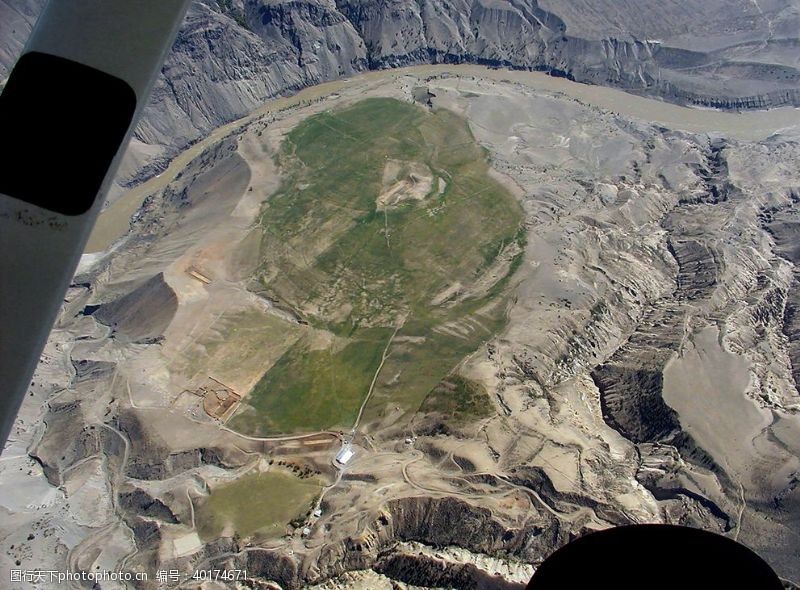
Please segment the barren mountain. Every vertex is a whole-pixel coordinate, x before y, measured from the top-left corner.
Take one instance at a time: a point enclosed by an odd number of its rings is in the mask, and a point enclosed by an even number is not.
[[[800,110],[755,108],[798,103],[798,3],[765,0],[694,2],[548,0],[452,2],[206,0],[192,4],[120,176],[120,185],[135,183],[98,220],[105,229],[81,261],[0,463],[0,575],[14,568],[81,572],[124,571],[150,575],[133,588],[228,589],[234,582],[198,579],[197,572],[248,570],[248,587],[329,590],[453,588],[521,589],[544,558],[572,539],[599,529],[633,523],[677,523],[722,533],[758,551],[792,588],[800,579],[800,176]],[[43,2],[0,0],[0,60],[10,65]],[[159,584],[157,570],[178,576]]]
[[[219,125],[239,117],[267,99],[307,86],[366,70],[426,63],[470,63],[544,71],[588,83],[612,86],[682,104],[696,104],[729,109],[743,109],[800,104],[799,44],[800,6],[797,0],[692,2],[688,0],[657,2],[499,0],[495,1],[405,0],[197,0],[191,7],[153,95],[122,175],[122,183],[146,177],[165,164],[164,159]],[[43,4],[42,0],[1,0],[0,5],[0,77],[9,70]]]

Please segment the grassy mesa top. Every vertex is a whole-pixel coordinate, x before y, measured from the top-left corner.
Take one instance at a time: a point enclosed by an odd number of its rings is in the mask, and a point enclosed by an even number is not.
[[[244,432],[259,435],[353,427],[364,399],[369,397],[360,423],[373,424],[411,418],[429,395],[440,395],[449,390],[437,386],[463,359],[504,326],[510,277],[521,260],[524,243],[521,208],[509,192],[489,176],[486,153],[475,141],[465,120],[448,110],[429,111],[401,101],[382,99],[367,99],[348,108],[312,116],[292,131],[285,141],[278,160],[285,178],[279,191],[265,203],[260,220],[263,233],[254,289],[300,320],[300,338],[287,341],[285,351],[256,386],[229,425]]]

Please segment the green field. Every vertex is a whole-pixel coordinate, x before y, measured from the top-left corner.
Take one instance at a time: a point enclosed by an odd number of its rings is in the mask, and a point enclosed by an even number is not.
[[[239,413],[231,423],[238,429],[258,434],[304,430],[320,430],[336,426],[346,426],[351,423],[358,410],[379,362],[386,341],[391,334],[390,330],[372,329],[363,331],[358,339],[353,339],[341,351],[321,350],[309,350],[308,344],[302,339],[286,352],[255,387],[249,399],[250,407]]]
[[[520,262],[524,239],[521,207],[507,190],[490,176],[486,152],[476,143],[465,120],[448,110],[429,110],[392,99],[368,99],[342,110],[326,112],[307,119],[287,135],[278,160],[285,178],[280,190],[266,201],[260,220],[263,236],[253,289],[289,308],[311,325],[307,333],[329,333],[332,344],[324,348],[313,344],[311,336],[300,338],[264,376],[229,425],[252,435],[351,427],[395,327],[401,325],[391,345],[363,419],[369,421],[398,406],[410,418],[427,396],[463,359],[504,326],[511,275]]]
[[[322,488],[318,481],[313,479],[303,480],[285,473],[268,472],[268,473],[246,475],[240,479],[215,489],[205,501],[197,508],[195,518],[198,532],[203,540],[208,541],[219,537],[225,530],[232,531],[242,537],[257,535],[261,537],[273,537],[283,534],[288,523],[294,519],[305,514]]]

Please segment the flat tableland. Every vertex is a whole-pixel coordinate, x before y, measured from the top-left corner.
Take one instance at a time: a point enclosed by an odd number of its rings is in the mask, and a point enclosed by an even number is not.
[[[288,134],[278,158],[284,177],[282,187],[265,202],[259,221],[263,235],[252,289],[308,324],[303,334],[262,377],[228,425],[248,434],[263,435],[352,427],[362,402],[372,388],[363,420],[374,420],[398,408],[410,419],[426,398],[459,363],[505,325],[511,276],[521,261],[524,246],[523,215],[517,200],[490,174],[486,152],[476,142],[465,120],[449,110],[429,110],[393,99],[365,99],[348,108],[321,113],[304,121]]]

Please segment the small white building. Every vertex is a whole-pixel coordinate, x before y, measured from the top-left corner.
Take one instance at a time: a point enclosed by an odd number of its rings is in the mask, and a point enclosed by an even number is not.
[[[352,458],[354,454],[354,452],[349,445],[344,445],[337,454],[335,458],[337,463],[342,466],[346,465]]]
[[[313,517],[318,518],[322,516],[322,510],[321,508],[317,508],[312,512]]]

